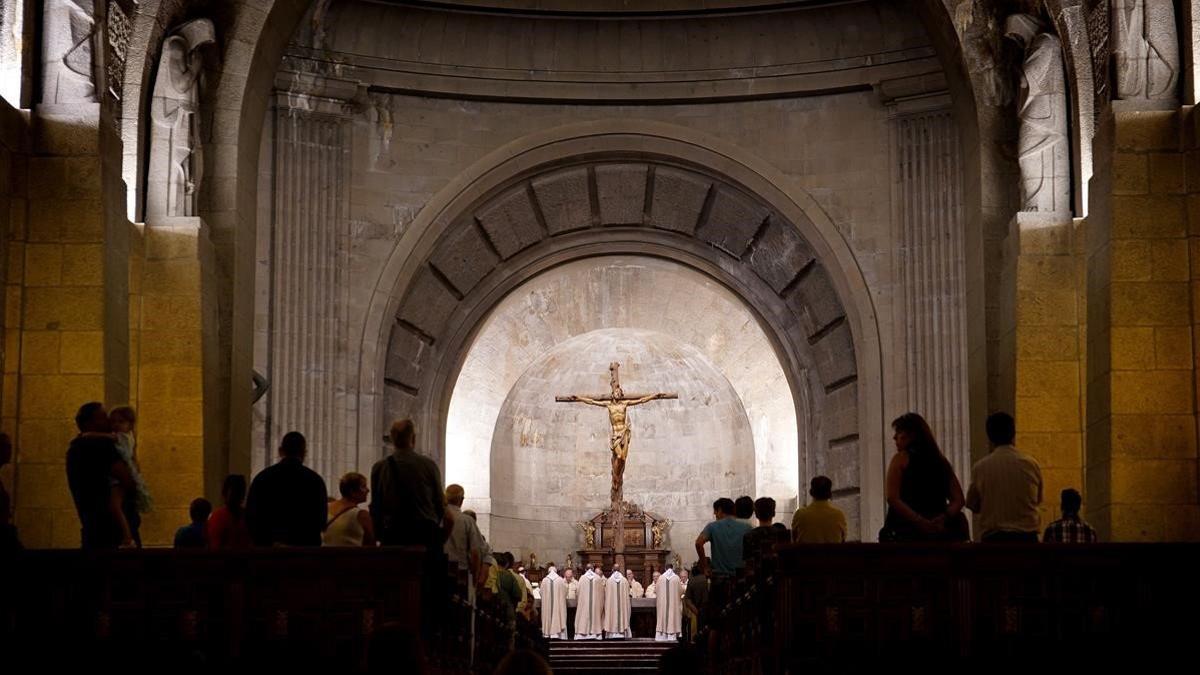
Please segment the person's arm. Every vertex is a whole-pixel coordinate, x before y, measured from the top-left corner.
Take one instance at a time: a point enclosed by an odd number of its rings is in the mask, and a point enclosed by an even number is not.
[[[381,463],[376,463],[372,468],[370,478],[370,489],[371,501],[368,507],[371,518],[373,522],[381,522],[380,476],[381,472]]]
[[[327,526],[329,515],[329,505],[327,488],[323,478],[314,473],[317,478],[314,482],[312,507],[312,512],[309,517],[318,534],[316,545],[321,545],[322,534]]]
[[[710,540],[707,526],[697,538],[694,545],[698,555],[698,561],[705,576],[709,576],[710,572],[709,562],[705,554],[704,545]]]
[[[972,481],[965,499],[965,507],[977,514],[981,512],[982,504],[982,499],[978,484],[977,478],[973,476]]]
[[[363,538],[362,545],[365,547],[376,547],[376,538],[370,513],[368,511],[360,509],[357,515],[359,523],[363,530]]]
[[[115,484],[110,487],[109,509],[112,518],[121,534],[120,548],[131,548],[135,546],[130,526],[124,512],[123,507],[125,492],[123,488],[119,484]]]
[[[562,397],[559,399],[555,399],[561,402],[577,402],[600,407],[607,407],[607,403],[583,396],[574,395],[570,396]]]
[[[965,505],[965,501],[961,485],[951,466],[946,461],[946,468],[948,476],[950,499],[946,511],[946,518],[954,518],[961,512]]]
[[[670,395],[662,393],[656,393],[639,398],[628,402],[627,405],[632,406],[640,405],[652,401],[670,397]]]
[[[889,508],[896,512],[899,516],[923,529],[928,529],[932,527],[932,523],[914,511],[901,499],[900,495],[903,473],[907,463],[905,454],[897,453],[890,462],[887,474],[886,487],[886,497]]]
[[[1037,480],[1037,505],[1042,505],[1044,498],[1044,485],[1043,476],[1039,466],[1034,460],[1034,467]]]

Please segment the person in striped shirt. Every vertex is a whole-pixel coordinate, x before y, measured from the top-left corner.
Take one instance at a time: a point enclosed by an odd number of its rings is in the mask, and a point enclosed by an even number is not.
[[[1061,491],[1061,504],[1062,518],[1051,523],[1046,529],[1043,535],[1043,543],[1095,543],[1098,539],[1094,529],[1079,516],[1082,501],[1080,493],[1071,487]]]

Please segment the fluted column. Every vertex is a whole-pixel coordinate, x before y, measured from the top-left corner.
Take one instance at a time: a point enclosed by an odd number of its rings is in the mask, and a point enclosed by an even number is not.
[[[962,216],[962,165],[957,129],[950,109],[936,109],[901,113],[893,116],[894,193],[899,242],[897,280],[903,286],[902,326],[896,326],[904,335],[903,371],[907,382],[907,407],[924,415],[962,480],[968,480],[971,454],[969,426],[964,232]]]
[[[354,465],[353,440],[346,432],[348,365],[347,361],[348,183],[349,127],[345,116],[312,107],[309,97],[289,95],[280,97],[275,127],[274,208],[271,242],[269,358],[270,388],[266,440],[269,454],[287,431],[301,431],[308,440],[308,465],[332,481]]]

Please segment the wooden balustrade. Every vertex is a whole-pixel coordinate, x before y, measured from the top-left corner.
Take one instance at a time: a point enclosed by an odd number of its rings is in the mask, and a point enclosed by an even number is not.
[[[1200,545],[1185,544],[1059,546],[1045,545],[898,545],[850,544],[838,546],[782,546],[775,574],[738,587],[732,602],[721,610],[723,621],[710,651],[712,672],[731,673],[804,672],[818,666],[888,666],[920,664],[939,669],[953,666],[989,669],[1001,664],[1036,666],[1123,663],[1134,658],[1148,663],[1182,655],[1193,660],[1200,613]]]
[[[128,668],[210,671],[214,666],[336,668],[341,672],[366,671],[371,652],[392,656],[421,649],[429,673],[488,673],[513,645],[546,651],[539,633],[506,617],[495,597],[470,598],[465,576],[448,569],[448,595],[434,630],[422,631],[421,554],[419,549],[389,548],[372,549],[259,549],[242,552],[151,550],[93,554],[79,551],[28,551],[0,562],[6,589],[0,596],[0,644],[8,644],[6,665],[24,665],[35,668],[109,665]],[[414,672],[414,662],[388,668],[395,672]]]

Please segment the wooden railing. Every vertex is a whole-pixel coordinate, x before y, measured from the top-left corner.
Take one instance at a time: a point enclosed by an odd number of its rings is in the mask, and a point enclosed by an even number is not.
[[[711,672],[730,673],[807,672],[818,666],[860,667],[911,664],[935,668],[967,666],[987,669],[1002,664],[1025,665],[1039,671],[1052,665],[1127,663],[1131,659],[1165,663],[1172,655],[1194,660],[1200,633],[1200,546],[1187,544],[1065,546],[1037,545],[965,545],[941,546],[849,544],[838,546],[792,546],[781,548],[778,566],[773,575],[739,587],[732,602],[721,610],[723,620],[709,651]]]
[[[361,672],[369,668],[371,657],[414,659],[388,668],[392,672],[416,672],[416,658],[423,660],[428,673],[488,673],[512,646],[545,650],[538,631],[507,616],[495,598],[480,597],[469,603],[464,577],[447,570],[448,594],[435,626],[422,625],[420,550],[404,548],[373,549],[262,549],[236,553],[166,550],[90,554],[77,551],[28,551],[0,562],[4,588],[0,596],[0,644],[8,645],[6,664],[36,667],[38,672],[74,666],[210,671],[219,665],[243,668],[300,666],[303,673],[330,666],[340,672]]]

